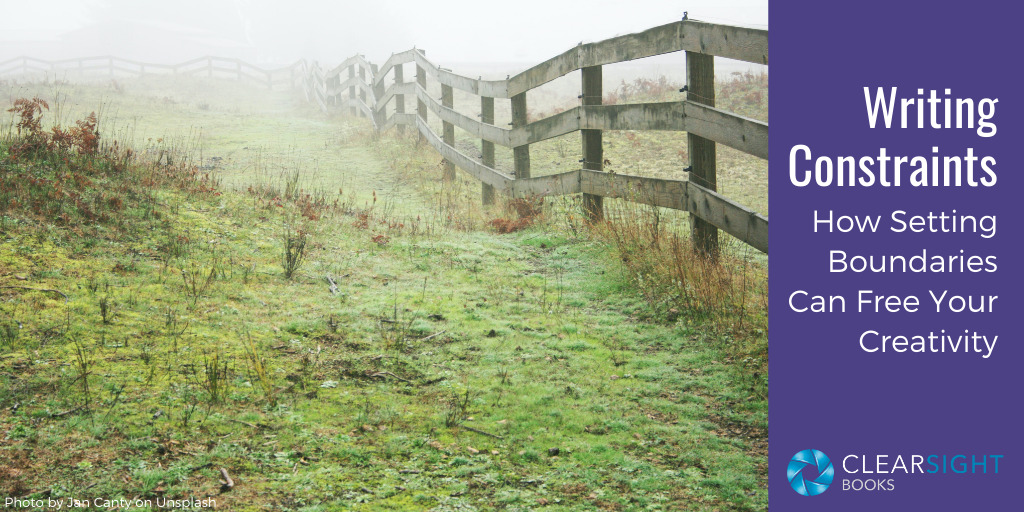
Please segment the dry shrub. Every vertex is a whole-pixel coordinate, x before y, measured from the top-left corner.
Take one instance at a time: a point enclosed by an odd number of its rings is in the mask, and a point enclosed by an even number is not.
[[[688,233],[680,234],[669,230],[655,207],[618,205],[614,220],[595,225],[595,232],[611,244],[627,275],[649,305],[654,317],[665,321],[699,327],[724,342],[726,359],[737,371],[737,377],[757,393],[767,397],[768,353],[768,291],[767,266],[753,261],[749,257],[753,250],[743,246],[724,246],[717,259],[708,258],[695,250]]]
[[[507,203],[506,209],[511,212],[515,212],[520,219],[533,219],[541,215],[543,211],[544,199],[542,198],[526,197],[528,198],[517,198],[512,200]]]
[[[219,195],[217,181],[208,174],[201,175],[195,166],[183,165],[149,166],[137,165],[134,152],[117,141],[101,144],[97,118],[94,112],[67,128],[59,125],[44,130],[41,116],[50,109],[46,101],[37,97],[16,99],[9,111],[16,117],[17,134],[1,142],[6,149],[0,164],[4,174],[0,181],[0,213],[14,212],[41,221],[93,230],[97,224],[119,229],[131,223],[157,216],[153,189],[165,186],[175,187],[189,194]]]
[[[37,97],[30,99],[18,98],[8,110],[18,118],[16,125],[18,138],[10,147],[11,158],[33,157],[43,152],[53,153],[59,156],[65,156],[73,154],[93,155],[99,147],[99,134],[97,130],[97,119],[95,113],[91,113],[84,119],[77,121],[75,126],[67,129],[56,125],[48,132],[42,129],[41,119],[44,111],[49,109],[48,102]]]
[[[495,229],[496,232],[500,234],[506,234],[526,229],[531,223],[531,221],[527,219],[496,218],[488,222],[488,225]]]
[[[518,198],[507,201],[505,209],[507,216],[494,219],[488,222],[488,225],[495,229],[498,233],[503,234],[511,233],[525,229],[533,224],[543,213],[544,198],[528,197],[530,198]]]
[[[690,323],[705,324],[734,336],[762,335],[767,332],[767,268],[743,256],[744,249],[735,250],[725,247],[717,259],[708,258],[695,249],[688,234],[679,234],[669,229],[663,213],[654,207],[634,205],[619,205],[612,220],[597,228],[597,232],[613,244],[619,259],[629,271],[629,275],[652,308],[655,314],[670,321],[684,320]]]
[[[346,207],[340,204],[340,199],[330,200],[322,189],[310,192],[300,188],[298,184],[301,174],[298,170],[289,175],[282,175],[277,182],[268,181],[249,185],[246,190],[249,195],[254,198],[254,204],[257,208],[270,210],[283,209],[287,206],[295,211],[302,217],[310,221],[318,221],[331,213],[344,211]],[[279,186],[283,183],[284,187]]]
[[[305,259],[307,246],[309,242],[310,234],[306,227],[302,226],[295,227],[290,221],[285,223],[285,227],[281,235],[282,249],[282,257],[281,262],[284,273],[285,279],[291,279],[295,273],[301,266]]]

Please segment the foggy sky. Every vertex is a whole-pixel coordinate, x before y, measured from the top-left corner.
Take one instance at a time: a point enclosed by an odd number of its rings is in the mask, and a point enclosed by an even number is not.
[[[0,61],[23,55],[47,59],[108,55],[151,62],[174,63],[208,54],[226,57],[240,57],[263,66],[285,65],[303,57],[334,64],[355,53],[363,53],[373,62],[382,63],[390,54],[416,46],[426,50],[429,58],[437,64],[497,62],[540,62],[583,42],[595,41],[679,20],[687,10],[690,18],[719,23],[768,28],[768,0],[590,0],[586,1],[492,0],[419,1],[399,0],[328,1],[232,0],[3,0],[4,17],[0,17]]]

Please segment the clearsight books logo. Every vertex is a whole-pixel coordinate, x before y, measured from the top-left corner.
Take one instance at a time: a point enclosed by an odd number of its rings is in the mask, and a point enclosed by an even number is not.
[[[787,476],[791,486],[798,494],[805,496],[814,496],[825,492],[831,484],[835,475],[835,471],[829,457],[820,450],[812,449],[807,449],[796,453],[790,461],[787,470]]]
[[[794,491],[803,496],[814,496],[823,494],[834,482],[838,488],[836,492],[891,492],[897,489],[897,480],[903,477],[945,478],[956,479],[969,476],[973,479],[980,477],[998,478],[1004,454],[967,453],[897,454],[878,453],[874,454],[856,453],[845,455],[836,460],[837,468],[823,451],[812,449],[798,451],[787,464],[787,479]]]

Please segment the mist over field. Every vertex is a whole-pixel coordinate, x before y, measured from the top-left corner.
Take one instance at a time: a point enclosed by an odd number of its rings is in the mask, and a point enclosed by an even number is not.
[[[511,67],[538,63],[578,44],[634,32],[682,18],[684,10],[695,20],[767,28],[767,0],[667,2],[662,0],[562,2],[524,1],[505,4],[462,0],[442,2],[385,0],[381,2],[237,0],[180,0],[172,2],[125,0],[42,0],[30,2],[9,2],[0,21],[0,61],[24,55],[49,60],[105,55],[158,63],[174,63],[205,55],[244,59],[265,67],[283,66],[303,57],[331,64],[359,52],[373,62],[383,62],[392,53],[418,46],[443,65],[466,64]]]

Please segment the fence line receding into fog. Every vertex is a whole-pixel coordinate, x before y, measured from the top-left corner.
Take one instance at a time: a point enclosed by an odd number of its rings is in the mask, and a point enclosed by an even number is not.
[[[453,177],[456,166],[482,182],[482,202],[493,203],[495,191],[517,198],[582,193],[584,209],[592,220],[602,218],[604,196],[689,212],[695,245],[708,254],[717,254],[719,228],[762,252],[768,253],[768,218],[716,192],[716,144],[722,144],[761,158],[768,159],[768,124],[715,107],[714,56],[768,65],[768,30],[764,30],[683,20],[636,33],[578,46],[504,80],[481,80],[460,75],[431,63],[422,50],[413,49],[394,54],[378,67],[358,54],[329,69],[303,59],[290,66],[268,70],[234,59],[203,57],[175,65],[158,65],[110,57],[47,61],[22,57],[0,63],[0,75],[46,73],[67,75],[104,73],[111,77],[169,74],[232,78],[271,88],[301,88],[307,100],[326,112],[336,109],[369,118],[377,131],[412,128],[446,160],[446,177]],[[689,158],[688,179],[677,180],[624,175],[603,171],[603,130],[665,130],[686,132]],[[687,71],[686,99],[680,101],[603,105],[602,66],[674,52],[685,52]],[[530,144],[575,132],[581,131],[581,166],[576,170],[539,177],[531,177]],[[527,92],[576,70],[581,70],[580,106],[528,123]],[[455,126],[481,139],[481,154],[478,159],[455,149]],[[479,97],[481,115],[470,117],[455,109],[454,88]],[[513,149],[514,174],[503,173],[495,168],[494,145]],[[510,101],[512,122],[510,129],[494,125],[495,100]],[[428,80],[441,84],[441,100],[428,95]],[[430,114],[443,121],[440,135],[427,122]],[[416,112],[405,112],[407,94],[416,98]],[[414,80],[407,81],[404,64],[415,64]]]

